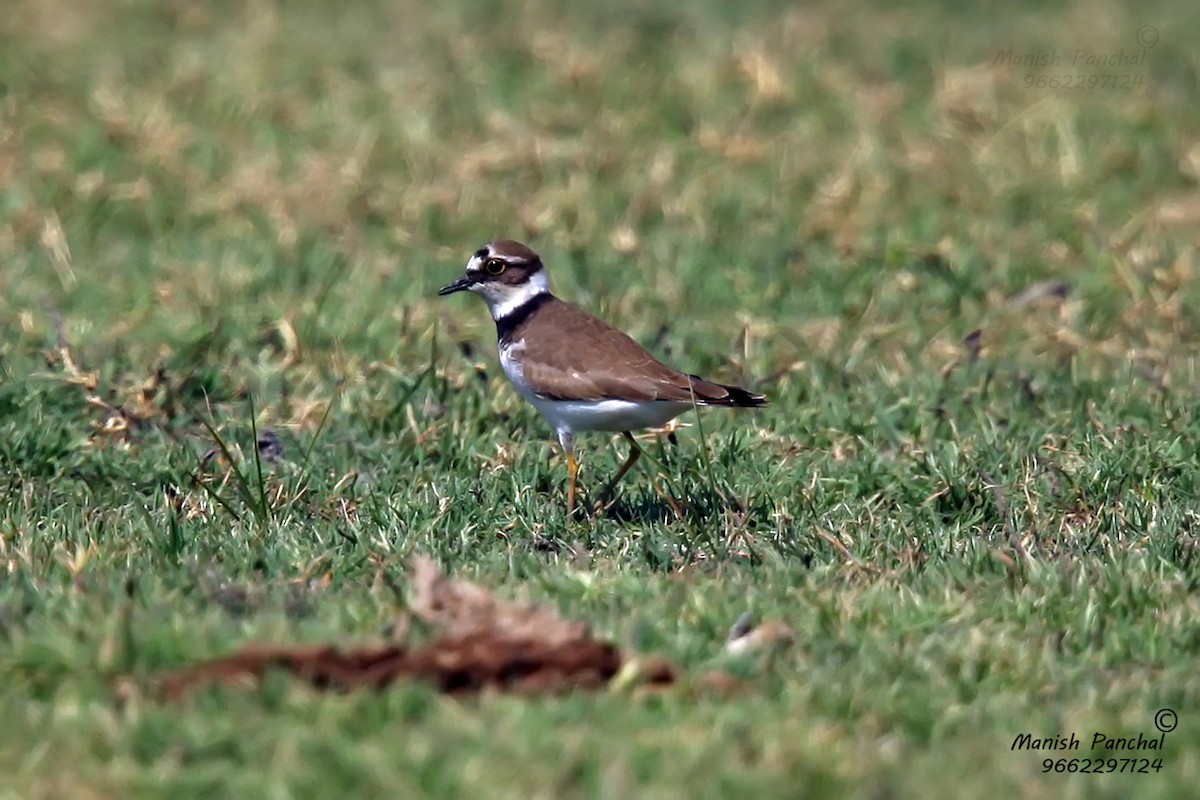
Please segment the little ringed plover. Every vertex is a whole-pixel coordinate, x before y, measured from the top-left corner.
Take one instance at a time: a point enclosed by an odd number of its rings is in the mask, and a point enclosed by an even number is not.
[[[520,394],[554,427],[568,462],[567,514],[574,514],[578,465],[574,452],[575,433],[587,431],[622,432],[632,447],[629,457],[603,491],[596,508],[602,508],[608,495],[639,459],[641,451],[630,431],[662,426],[694,406],[762,407],[766,398],[738,387],[713,382],[664,365],[625,333],[551,294],[547,273],[538,254],[520,242],[499,239],[477,250],[468,261],[464,276],[439,290],[439,297],[467,290],[476,293],[487,303],[497,327],[499,356],[503,371]]]

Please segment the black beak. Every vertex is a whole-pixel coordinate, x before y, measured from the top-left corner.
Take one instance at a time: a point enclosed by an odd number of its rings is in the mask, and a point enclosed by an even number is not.
[[[469,277],[465,276],[456,281],[439,289],[437,293],[438,296],[444,296],[469,289],[475,282]]]

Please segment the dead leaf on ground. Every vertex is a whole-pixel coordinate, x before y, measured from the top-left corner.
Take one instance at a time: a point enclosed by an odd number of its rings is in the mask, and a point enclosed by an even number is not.
[[[620,671],[626,658],[616,646],[592,634],[587,623],[565,619],[552,609],[502,600],[476,584],[442,574],[432,560],[419,556],[413,566],[411,612],[434,627],[437,634],[432,642],[412,649],[399,644],[375,644],[345,649],[330,645],[301,646],[252,645],[230,656],[158,675],[153,682],[168,698],[176,699],[201,686],[253,684],[271,670],[282,670],[318,688],[346,691],[365,688],[381,689],[401,680],[422,680],[447,693],[460,694],[489,689],[534,694],[606,687]],[[656,668],[642,672],[641,681],[659,686],[675,682],[675,670],[663,662],[656,662]]]
[[[555,610],[541,606],[515,603],[501,599],[485,589],[468,581],[444,575],[431,558],[416,556],[412,572],[413,597],[410,602],[411,610],[420,618],[446,634],[461,635],[484,632],[501,633],[510,638],[537,638],[556,643],[575,641],[589,637],[589,626],[585,622],[564,619]]]

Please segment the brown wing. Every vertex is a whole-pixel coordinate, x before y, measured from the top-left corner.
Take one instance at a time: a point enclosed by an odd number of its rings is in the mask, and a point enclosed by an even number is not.
[[[562,400],[588,400],[621,399],[649,401],[690,402],[693,390],[698,404],[762,406],[762,398],[734,387],[726,387],[674,369],[660,362],[629,336],[575,306],[556,299],[530,318],[513,338],[523,340],[526,357],[523,361],[523,377],[540,396]]]

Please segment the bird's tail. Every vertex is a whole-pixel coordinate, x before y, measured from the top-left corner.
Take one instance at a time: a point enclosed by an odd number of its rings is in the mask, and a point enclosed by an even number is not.
[[[721,406],[755,408],[766,406],[767,402],[765,396],[752,393],[742,388],[736,386],[719,384],[707,381],[695,375],[690,375],[697,403],[704,405],[717,405]]]

